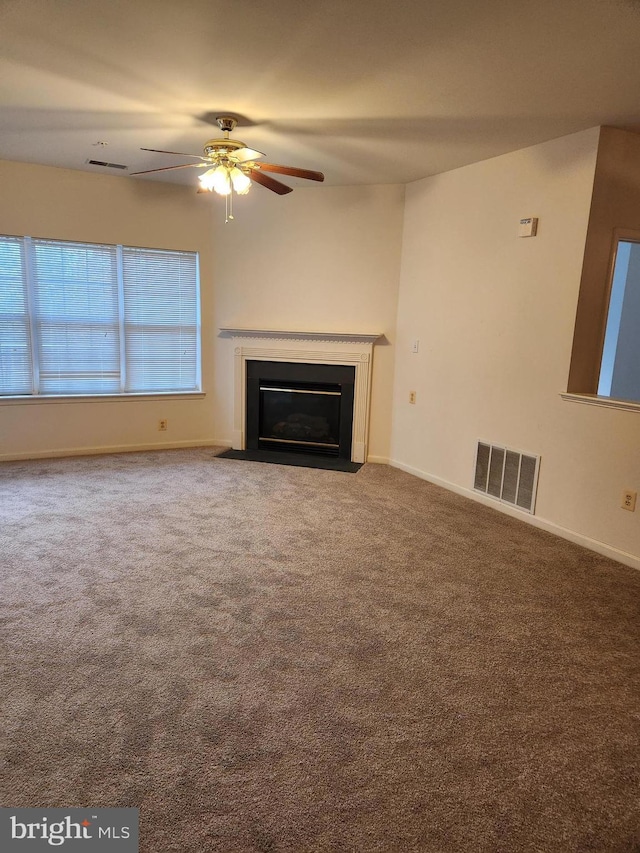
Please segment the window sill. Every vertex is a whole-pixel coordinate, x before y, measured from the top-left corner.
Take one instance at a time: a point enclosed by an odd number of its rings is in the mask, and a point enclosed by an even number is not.
[[[0,396],[0,406],[9,405],[56,404],[79,403],[148,401],[172,399],[181,400],[192,400],[201,399],[206,396],[205,392],[188,391],[190,392],[165,392],[118,394],[86,395],[44,395],[22,396]]]
[[[640,412],[640,402],[616,399],[595,395],[581,394],[566,392],[561,392],[560,396],[566,401],[598,406],[602,407],[628,411]]]

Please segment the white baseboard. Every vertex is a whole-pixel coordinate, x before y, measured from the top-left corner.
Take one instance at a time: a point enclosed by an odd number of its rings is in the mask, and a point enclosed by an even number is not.
[[[494,500],[470,489],[462,487],[396,460],[390,460],[389,464],[393,467],[437,485],[529,524],[533,526],[544,530],[635,569],[640,569],[640,558],[634,555],[570,530],[538,516],[525,513]]]
[[[373,455],[368,455],[366,462],[370,463],[379,464],[390,464],[390,461],[388,457],[385,457]]]
[[[213,440],[211,442],[207,442],[205,446],[215,446],[227,449],[232,449],[232,440],[228,438],[223,439],[219,439]]]
[[[40,459],[79,456],[100,455],[133,452],[215,446],[227,447],[231,444],[226,440],[201,440],[191,440],[146,444],[122,445],[53,449],[12,454],[0,454],[0,461],[20,461],[32,459]]]

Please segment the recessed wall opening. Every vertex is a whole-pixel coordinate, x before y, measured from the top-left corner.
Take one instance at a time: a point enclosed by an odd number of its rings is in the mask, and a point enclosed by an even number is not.
[[[607,319],[597,393],[602,396],[625,400],[640,401],[640,338],[638,331],[640,320],[640,234],[636,240],[617,239],[615,247]]]

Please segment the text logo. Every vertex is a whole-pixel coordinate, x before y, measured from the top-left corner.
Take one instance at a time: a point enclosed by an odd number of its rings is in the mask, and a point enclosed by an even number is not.
[[[7,853],[28,853],[56,849],[89,853],[138,853],[139,810],[135,808],[64,809],[60,808],[0,808],[0,850]]]

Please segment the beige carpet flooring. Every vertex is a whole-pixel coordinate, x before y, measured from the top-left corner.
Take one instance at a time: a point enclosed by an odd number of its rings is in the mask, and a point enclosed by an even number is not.
[[[428,853],[640,851],[640,573],[386,466],[367,465],[355,474],[216,459],[211,448],[17,463],[0,465],[0,614],[1,660],[0,797],[2,806],[138,806],[143,853],[417,851]]]

